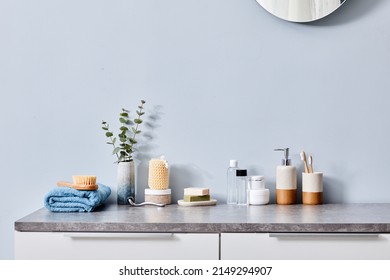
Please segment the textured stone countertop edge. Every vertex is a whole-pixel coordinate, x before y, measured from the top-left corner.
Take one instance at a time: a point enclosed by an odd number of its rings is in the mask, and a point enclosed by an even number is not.
[[[15,222],[15,230],[21,232],[99,232],[122,233],[390,233],[390,226],[387,224],[323,224],[295,224],[291,223],[273,224],[235,224],[219,223],[207,224],[201,223],[197,224],[193,223],[161,223],[137,224],[125,225],[116,223],[100,225],[80,223],[68,223],[64,224],[52,223],[21,223]]]
[[[285,206],[271,205],[264,207],[236,207],[227,205],[204,207],[193,209],[186,207],[170,206],[165,209],[147,208],[129,208],[125,206],[107,205],[98,211],[89,213],[53,213],[44,208],[38,210],[20,219],[15,222],[15,230],[22,232],[101,232],[134,233],[140,232],[147,233],[390,233],[390,203],[382,204],[339,204],[316,206],[305,206],[299,205]]]

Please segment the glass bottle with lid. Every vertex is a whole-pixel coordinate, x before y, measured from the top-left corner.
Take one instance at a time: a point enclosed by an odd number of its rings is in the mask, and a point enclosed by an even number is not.
[[[229,169],[228,167],[227,174],[227,204],[237,204],[237,197],[236,178],[236,171],[238,168],[238,161],[236,160],[230,160]]]
[[[237,194],[238,192],[237,199],[237,204],[240,205],[246,205],[248,200],[247,201],[248,191],[248,185],[247,170],[245,169],[237,169],[236,172],[236,180]]]

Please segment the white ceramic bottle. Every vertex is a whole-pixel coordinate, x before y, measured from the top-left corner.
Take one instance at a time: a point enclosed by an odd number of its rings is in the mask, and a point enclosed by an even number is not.
[[[282,149],[275,149],[275,151],[284,151],[284,157],[280,166],[277,166],[276,173],[276,203],[278,204],[285,205],[296,204],[297,200],[297,174],[296,167],[290,165],[292,161],[288,158],[289,156],[289,148]]]

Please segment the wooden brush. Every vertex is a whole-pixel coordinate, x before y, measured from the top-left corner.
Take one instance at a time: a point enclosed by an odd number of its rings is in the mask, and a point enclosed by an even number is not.
[[[309,164],[309,172],[312,173],[313,173],[313,162],[312,155],[310,155],[308,160]]]
[[[304,163],[305,173],[309,173],[309,169],[307,164],[306,155],[304,151],[303,150],[300,154],[301,158],[301,161],[302,159]]]
[[[96,176],[84,175],[73,175],[72,178],[73,179],[73,183],[62,181],[57,182],[57,186],[62,187],[69,187],[73,188],[77,190],[96,190],[98,189],[98,185],[96,183]]]

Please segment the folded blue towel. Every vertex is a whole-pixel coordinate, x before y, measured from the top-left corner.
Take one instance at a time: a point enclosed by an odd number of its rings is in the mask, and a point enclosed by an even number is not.
[[[98,183],[98,189],[94,191],[86,191],[78,190],[68,187],[56,187],[47,193],[44,200],[44,204],[46,208],[53,212],[89,212],[93,211],[96,207],[104,203],[111,193],[111,189],[107,186]]]

